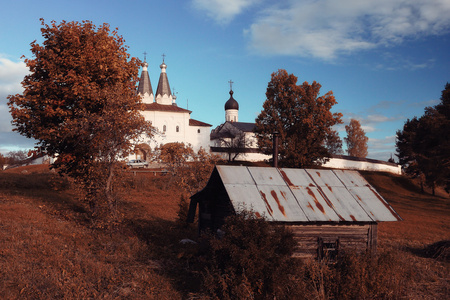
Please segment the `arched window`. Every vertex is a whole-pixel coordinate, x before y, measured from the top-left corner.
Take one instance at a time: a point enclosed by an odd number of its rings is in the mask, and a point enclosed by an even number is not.
[[[177,124],[176,128],[176,132],[179,132],[179,126]]]
[[[198,129],[198,133],[200,133],[200,129]]]
[[[166,125],[163,125],[163,132],[166,132]]]

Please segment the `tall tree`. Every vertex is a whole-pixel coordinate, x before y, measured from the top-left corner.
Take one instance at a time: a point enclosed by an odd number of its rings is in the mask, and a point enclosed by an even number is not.
[[[347,145],[347,152],[349,156],[360,157],[365,158],[368,154],[368,137],[366,137],[365,132],[362,128],[359,121],[355,119],[351,119],[349,125],[344,126],[348,135],[344,139]]]
[[[150,133],[150,126],[140,114],[141,102],[135,91],[138,74],[139,59],[134,58],[130,59],[123,39],[115,30],[111,32],[108,24],[104,24],[97,28],[91,21],[75,22],[66,22],[46,24],[41,18],[44,42],[41,46],[35,41],[31,43],[31,51],[35,58],[24,60],[31,72],[22,80],[23,94],[10,95],[8,103],[16,131],[29,138],[35,138],[43,151],[58,157],[54,165],[60,173],[65,173],[72,177],[85,188],[86,198],[89,202],[93,213],[97,214],[99,206],[115,213],[116,199],[113,189],[115,176],[121,168],[115,168],[117,160],[128,154],[134,140],[138,139],[143,133]]]
[[[27,152],[28,151],[23,150],[19,150],[17,151],[10,151],[7,156],[8,160],[8,164],[12,165],[16,164],[20,164],[23,161],[28,157]]]
[[[190,144],[187,145],[181,142],[172,142],[174,143],[169,143],[162,145],[155,151],[159,151],[159,155],[158,159],[165,164],[167,169],[174,177],[177,176],[180,171],[180,169],[184,167],[189,160],[194,154],[194,150]]]
[[[297,85],[297,77],[292,74],[288,74],[285,70],[281,69],[272,74],[266,93],[266,100],[263,105],[263,109],[256,120],[256,136],[258,140],[258,145],[261,151],[266,154],[271,154],[273,150],[272,134],[279,131],[280,137],[279,150],[280,166],[305,167],[319,164],[330,155],[324,144],[326,138],[332,130],[333,125],[341,123],[342,113],[331,113],[331,108],[337,103],[331,90],[323,96],[319,96],[321,85],[315,81],[311,84],[305,82],[301,85]]]
[[[219,159],[218,157],[208,153],[201,147],[197,153],[195,153],[190,144],[176,142],[174,143],[168,143],[163,145],[156,150],[157,155],[156,159],[163,163],[169,171],[171,176],[168,185],[169,185],[173,182],[177,184],[177,186],[190,195],[198,191],[205,186],[214,166]]]
[[[342,141],[337,131],[333,130],[332,129],[326,137],[324,144],[325,146],[328,150],[330,154],[340,155],[343,154],[342,145]]]
[[[434,195],[436,185],[441,185],[446,187],[447,191],[450,191],[450,84],[447,83],[444,90],[442,91],[441,102],[437,105],[433,107],[427,107],[423,116],[419,118],[415,117],[411,120],[407,120],[402,130],[397,131],[396,148],[399,161],[406,173],[424,178],[425,184],[431,188]]]

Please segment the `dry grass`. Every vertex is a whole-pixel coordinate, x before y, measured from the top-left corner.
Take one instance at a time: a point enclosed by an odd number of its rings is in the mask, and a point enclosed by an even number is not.
[[[83,204],[78,202],[69,182],[61,178],[44,166],[31,166],[0,172],[0,299],[52,299],[89,298],[120,299],[178,299],[201,295],[201,266],[196,265],[196,248],[178,243],[183,238],[195,239],[196,229],[191,227],[183,228],[176,222],[180,192],[167,185],[164,177],[154,177],[149,174],[138,174],[123,178],[127,188],[119,208],[122,213],[120,225],[114,229],[104,229],[93,227],[87,217]],[[380,263],[397,281],[408,282],[405,299],[428,299],[445,298],[449,293],[449,250],[450,214],[449,199],[442,196],[434,197],[427,194],[421,194],[419,189],[407,179],[399,176],[370,172],[362,174],[388,201],[405,221],[382,223],[379,227],[379,241]],[[324,296],[318,289],[317,298]],[[378,298],[390,298],[384,294]],[[382,272],[375,276],[384,276]],[[379,277],[384,280],[389,277]]]
[[[409,263],[402,267],[412,269],[414,274],[413,282],[409,290],[408,299],[431,299],[446,298],[450,293],[450,262],[449,258],[450,244],[450,198],[442,190],[437,197],[426,193],[421,193],[419,187],[410,180],[401,176],[371,172],[361,173],[393,207],[404,220],[400,222],[390,222],[380,223],[378,232],[379,246],[380,251],[394,251]]]
[[[123,224],[116,230],[103,230],[91,226],[82,205],[78,203],[69,185],[57,175],[44,169],[38,170],[33,166],[34,174],[28,169],[0,173],[0,279],[0,299],[70,299],[74,298],[137,299],[178,299],[182,296],[173,286],[173,280],[166,275],[162,264],[155,255],[154,246],[139,235],[141,218],[154,218],[150,215],[156,206],[150,195],[123,203]],[[161,216],[168,219],[171,210]],[[163,202],[158,193],[154,198]],[[130,194],[129,199],[135,198]]]

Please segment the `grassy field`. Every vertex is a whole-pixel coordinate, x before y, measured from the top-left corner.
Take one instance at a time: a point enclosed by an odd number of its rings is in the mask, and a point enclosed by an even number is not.
[[[126,187],[119,207],[121,214],[120,223],[112,228],[103,228],[92,223],[88,218],[83,204],[78,201],[70,183],[49,170],[46,166],[30,166],[0,172],[0,299],[69,299],[73,298],[118,299],[167,299],[200,298],[200,275],[194,266],[195,252],[190,246],[179,243],[182,238],[196,239],[196,227],[184,227],[178,220],[179,203],[181,198],[180,190],[167,185],[165,177],[154,177],[149,174],[130,174],[124,180]],[[409,275],[406,299],[445,299],[450,294],[449,267],[450,211],[450,200],[442,191],[436,198],[428,194],[422,194],[416,185],[406,178],[382,173],[362,172],[364,176],[394,208],[404,220],[400,222],[387,222],[379,225],[379,253],[394,252],[400,259],[392,262]]]

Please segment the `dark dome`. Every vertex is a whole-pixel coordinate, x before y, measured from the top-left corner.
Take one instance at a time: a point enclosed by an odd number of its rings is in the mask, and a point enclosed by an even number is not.
[[[238,102],[234,99],[232,95],[233,95],[233,91],[230,91],[230,96],[229,100],[225,103],[225,110],[233,109],[238,110],[239,110],[239,106]]]

